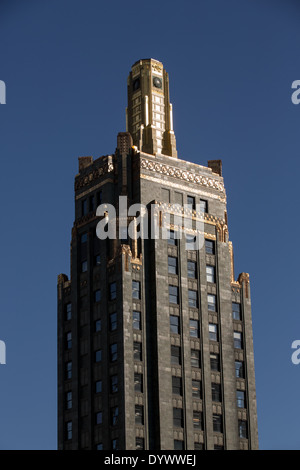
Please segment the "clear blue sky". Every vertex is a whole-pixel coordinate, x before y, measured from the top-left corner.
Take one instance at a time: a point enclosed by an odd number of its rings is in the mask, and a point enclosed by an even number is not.
[[[140,58],[153,57],[163,62],[170,76],[170,90],[174,111],[174,125],[180,158],[205,165],[209,159],[222,159],[228,199],[229,234],[234,246],[236,275],[243,271],[250,272],[252,302],[260,449],[300,449],[299,423],[300,419],[299,388],[300,367],[291,363],[291,342],[300,338],[299,277],[300,256],[299,239],[300,106],[291,103],[291,83],[300,78],[300,6],[297,0],[217,0],[142,2],[84,0],[0,0],[0,77],[7,85],[7,105],[0,105],[0,188],[1,194],[0,337],[7,345],[7,366],[0,365],[0,449],[56,449],[56,276],[62,272],[69,274],[69,248],[74,212],[73,184],[78,165],[77,156],[90,155],[96,157],[115,152],[117,132],[125,130],[126,82],[131,65]]]

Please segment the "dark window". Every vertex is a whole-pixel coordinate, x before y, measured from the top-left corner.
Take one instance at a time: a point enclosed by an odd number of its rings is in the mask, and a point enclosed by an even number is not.
[[[193,308],[197,308],[198,306],[198,295],[197,291],[193,290],[188,290],[188,299],[189,307]]]
[[[140,299],[140,282],[138,281],[132,281],[132,297],[135,299]]]
[[[117,313],[115,312],[110,314],[110,331],[115,331],[117,328]]]
[[[178,304],[179,302],[178,288],[177,286],[169,285],[169,302],[171,303]]]
[[[178,377],[172,376],[172,392],[174,395],[178,395],[181,396],[182,394],[182,381],[181,377]]]
[[[193,367],[200,368],[200,351],[198,350],[192,349],[191,352],[191,366]]]
[[[211,369],[215,371],[220,371],[220,358],[219,354],[210,353],[210,359]]]
[[[199,322],[198,320],[190,319],[190,336],[192,337],[199,338],[200,334],[199,333]]]
[[[205,248],[206,254],[214,255],[215,253],[215,242],[212,240],[205,239]]]
[[[134,342],[134,360],[137,361],[142,361],[142,343],[138,342]]]
[[[133,329],[140,330],[141,330],[141,312],[137,311],[133,311]]]
[[[170,315],[170,329],[171,333],[180,334],[180,329],[179,318],[178,316]]]
[[[136,450],[144,450],[144,438],[136,437]]]
[[[200,399],[202,394],[201,393],[201,382],[197,380],[192,380],[192,397]]]
[[[174,274],[176,275],[178,274],[178,270],[177,259],[176,257],[168,256],[168,271],[170,274]]]
[[[170,245],[177,246],[177,234],[176,232],[172,230],[168,230],[167,235],[168,239],[167,237],[168,243]]]
[[[101,205],[102,203],[102,191],[98,191],[96,194],[97,206]]]
[[[240,332],[234,331],[234,348],[241,349],[242,349],[243,345],[242,337],[242,333]]]
[[[188,278],[196,279],[197,275],[196,274],[196,266],[197,266],[196,262],[192,261],[188,261],[187,264],[187,270]]]
[[[116,299],[117,293],[116,282],[111,282],[113,283],[110,283],[109,287],[109,291],[110,299],[111,301]]]
[[[247,422],[248,421],[240,420],[238,422],[238,427],[239,437],[247,439],[248,437],[248,429]]]
[[[223,431],[223,426],[222,415],[217,414],[213,414],[213,430],[214,432],[218,432],[222,433]]]
[[[71,303],[67,303],[65,306],[65,319],[68,321],[70,321],[72,317],[72,305]]]
[[[72,332],[67,332],[66,335],[66,347],[67,349],[71,349],[72,347]]]
[[[235,361],[235,365],[236,377],[239,378],[245,378],[244,363],[241,361]]]
[[[188,195],[187,198],[187,205],[190,206],[191,209],[194,210],[195,210],[196,207],[195,202],[195,197],[191,196]]]
[[[99,266],[101,263],[101,258],[100,254],[96,254],[94,257],[94,264],[95,266]]]
[[[232,303],[232,316],[234,320],[241,320],[241,305],[239,303],[233,302]]]
[[[94,301],[96,302],[100,302],[101,300],[101,290],[99,289],[95,291],[94,294]]]
[[[95,384],[95,393],[101,393],[102,391],[102,381],[100,380],[98,381],[96,381]]]
[[[117,353],[117,343],[114,343],[110,345],[110,360],[111,362],[115,362],[117,359],[118,358]]]
[[[142,374],[136,373],[134,375],[134,388],[135,392],[139,392],[142,393],[143,391],[143,378]]]
[[[209,339],[212,341],[218,341],[218,334],[217,325],[215,324],[209,324]]]
[[[224,451],[222,450],[224,450],[224,446],[222,445],[214,444],[214,450]]]
[[[203,213],[208,213],[208,204],[207,200],[200,199],[200,212]]]
[[[82,216],[83,216],[87,214],[87,200],[85,199],[81,202]]]
[[[119,410],[118,406],[115,406],[111,408],[111,424],[114,426],[118,424]]]
[[[71,379],[72,377],[72,361],[70,361],[66,363],[65,374],[66,379]]]
[[[211,311],[215,312],[216,310],[216,295],[212,294],[207,294],[208,310]]]
[[[184,442],[181,440],[174,440],[174,450],[184,450]]]
[[[66,440],[71,440],[72,438],[72,421],[67,421],[65,427],[66,425]]]
[[[88,237],[88,236],[87,232],[86,232],[82,234],[80,238],[81,245],[82,244],[87,243]]]
[[[95,361],[97,362],[101,362],[102,358],[102,350],[97,350],[95,353]]]
[[[206,274],[207,282],[211,283],[215,283],[215,267],[210,265],[207,265],[206,268]]]
[[[112,376],[111,377],[110,383],[111,387],[111,393],[117,393],[118,391],[118,376],[116,375],[114,375]]]
[[[95,196],[93,195],[92,194],[89,198],[89,211],[92,212],[95,210]]]
[[[237,407],[240,408],[246,408],[245,393],[245,391],[239,390],[236,391],[237,403]]]
[[[101,326],[102,328],[101,321],[100,319],[99,319],[95,321],[95,332],[97,332],[101,331]]]
[[[143,406],[139,405],[135,405],[135,423],[138,424],[144,424],[144,417]]]
[[[212,401],[216,402],[220,402],[222,401],[221,386],[221,385],[217,383],[213,383],[211,384],[212,388]]]
[[[181,352],[180,347],[176,346],[171,346],[171,363],[174,364],[180,365],[181,363]]]
[[[173,408],[173,423],[174,427],[183,427],[183,410],[180,408]]]
[[[194,445],[194,450],[204,450],[204,444],[202,443],[195,442]]]
[[[98,443],[96,447],[96,450],[103,450],[103,444],[102,443]]]
[[[66,392],[66,409],[72,409],[72,391],[68,391],[70,392]]]
[[[96,414],[96,424],[102,424],[103,420],[103,416],[102,411],[98,412]]]
[[[113,450],[118,450],[118,439],[114,439],[113,438],[112,443],[111,445]]]
[[[203,430],[203,416],[202,412],[198,411],[193,411],[193,426],[199,430]]]
[[[85,261],[82,261],[81,266],[81,271],[82,273],[87,272],[88,267],[88,263],[87,260],[83,260]]]

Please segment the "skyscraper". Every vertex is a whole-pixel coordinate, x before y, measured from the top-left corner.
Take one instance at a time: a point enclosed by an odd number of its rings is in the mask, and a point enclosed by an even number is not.
[[[178,159],[174,130],[172,106],[170,102],[168,75],[161,62],[150,58],[134,63],[128,78],[128,105],[126,111],[126,132],[118,133],[116,150],[113,154],[94,159],[90,157],[79,157],[79,172],[75,178],[75,219],[72,231],[70,280],[66,274],[58,275],[58,449],[144,449],[148,450],[197,449],[258,449],[258,441],[249,274],[241,273],[236,280],[234,273],[233,246],[229,240],[225,191],[220,160],[209,161],[207,167]],[[110,223],[115,237],[99,237],[99,226],[108,228]],[[124,200],[128,210],[124,215]],[[202,243],[192,245],[198,238]]]

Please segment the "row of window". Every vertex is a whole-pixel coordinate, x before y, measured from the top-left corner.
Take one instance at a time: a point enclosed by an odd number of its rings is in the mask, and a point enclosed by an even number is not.
[[[102,203],[102,191],[99,191],[95,194],[93,194],[89,196],[89,197],[82,200],[81,201],[81,216],[87,215],[90,212],[94,212],[98,206]]]

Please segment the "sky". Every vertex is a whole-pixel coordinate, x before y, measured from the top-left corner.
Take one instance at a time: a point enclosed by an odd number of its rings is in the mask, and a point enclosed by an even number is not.
[[[292,104],[292,82],[300,79],[300,63],[298,46],[300,42],[300,3],[294,0],[163,0],[159,3],[87,0],[0,0],[0,79],[6,83],[6,105],[0,105],[0,192],[1,196],[0,339],[6,343],[7,363],[0,366],[0,450],[23,450],[56,449],[56,347],[57,274],[69,272],[71,230],[74,218],[74,178],[78,170],[78,156],[91,155],[95,158],[115,152],[118,132],[125,131],[125,110],[127,98],[127,77],[133,63],[142,58],[153,58],[162,61],[170,77],[170,94],[174,112],[174,127],[179,158],[203,165],[212,159],[221,159],[228,202],[229,238],[233,242],[236,278],[243,271],[250,273],[259,436],[260,449],[300,449],[299,365],[292,364],[292,341],[300,339],[299,273],[300,253],[299,242],[300,105]]]

